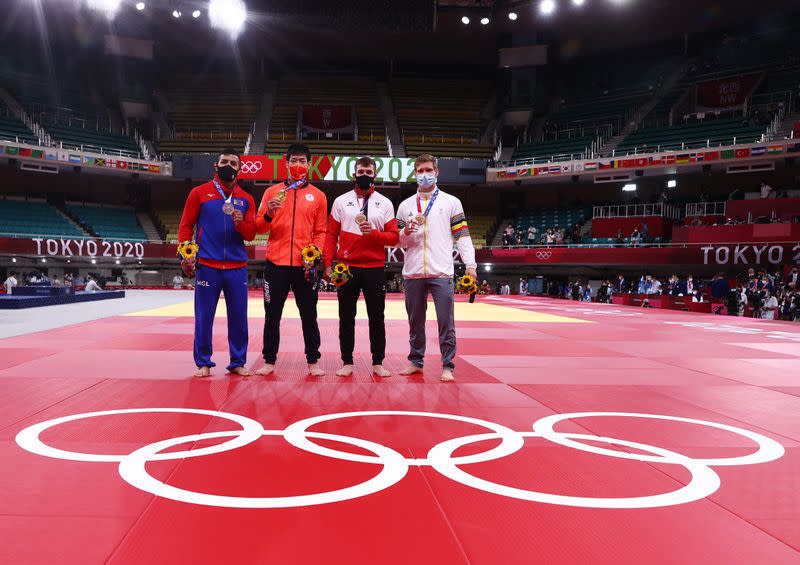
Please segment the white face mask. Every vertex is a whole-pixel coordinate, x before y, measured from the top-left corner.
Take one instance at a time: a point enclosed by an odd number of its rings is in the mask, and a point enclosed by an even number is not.
[[[436,175],[433,173],[424,173],[416,175],[416,179],[419,186],[423,188],[430,188],[436,184]]]

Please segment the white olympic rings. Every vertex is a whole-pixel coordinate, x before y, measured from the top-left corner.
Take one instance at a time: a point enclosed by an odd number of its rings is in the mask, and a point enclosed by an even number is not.
[[[262,163],[258,161],[242,161],[240,167],[240,171],[244,173],[251,174],[259,172],[262,168]]]
[[[249,418],[231,413],[185,408],[143,408],[104,411],[66,416],[33,425],[17,433],[16,442],[20,447],[38,455],[75,461],[119,463],[119,475],[131,485],[154,495],[185,503],[234,508],[284,508],[328,504],[362,497],[389,488],[404,478],[410,466],[429,466],[452,480],[479,490],[515,499],[559,505],[592,508],[650,508],[682,504],[706,498],[720,487],[721,480],[711,466],[762,464],[780,458],[786,450],[778,442],[755,432],[724,424],[689,418],[651,414],[616,412],[582,412],[551,415],[536,421],[531,432],[518,432],[499,424],[461,415],[408,411],[363,411],[321,415],[298,421],[281,430],[264,430],[261,424]],[[282,497],[236,497],[191,491],[161,482],[147,472],[146,464],[153,461],[182,459],[216,454],[247,446],[263,436],[281,436],[290,444],[306,452],[347,461],[382,465],[381,472],[365,482],[333,491]],[[562,446],[598,455],[644,462],[682,465],[689,471],[692,480],[675,491],[647,496],[608,498],[574,496],[539,492],[499,484],[466,472],[460,466],[491,461],[513,454],[523,448],[525,437],[538,437]],[[142,446],[127,455],[92,454],[60,450],[41,442],[40,434],[59,424],[95,417],[134,413],[188,413],[228,419],[240,425],[240,431],[209,432],[166,439]],[[737,457],[696,459],[663,448],[621,439],[584,434],[558,432],[553,429],[559,421],[591,417],[629,417],[672,421],[706,426],[738,434],[754,442],[758,448],[755,452]],[[429,450],[426,458],[407,458],[395,450],[371,441],[344,435],[307,431],[314,425],[344,418],[373,416],[400,416],[427,417],[456,421],[484,427],[492,432],[455,438],[438,443]],[[468,444],[499,439],[500,444],[486,451],[470,455],[453,457],[455,451]],[[375,454],[366,455],[337,450],[314,443],[309,438],[319,439],[349,444]],[[228,437],[232,439],[216,445],[182,451],[165,451],[178,445]],[[638,452],[630,452],[598,447],[581,441],[598,442],[626,447]]]
[[[540,259],[541,260],[545,260],[549,259],[552,255],[552,251],[537,251],[535,254],[536,258]]]

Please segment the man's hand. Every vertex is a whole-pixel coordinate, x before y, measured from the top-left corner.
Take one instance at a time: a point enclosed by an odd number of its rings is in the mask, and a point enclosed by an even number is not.
[[[404,233],[407,237],[408,236],[416,232],[417,230],[417,224],[414,222],[410,222],[408,223],[407,223],[404,229]]]
[[[363,235],[367,235],[373,232],[370,223],[366,221],[358,225],[362,234]]]
[[[323,278],[326,282],[331,282],[331,279],[332,267],[328,266],[330,267],[326,267],[324,271]]]
[[[183,272],[188,278],[192,278],[195,274],[196,264],[196,259],[183,259],[181,262],[181,267]]]
[[[274,217],[277,212],[284,205],[281,201],[276,198],[272,198],[268,203],[268,213],[270,217]]]
[[[476,282],[478,277],[477,272],[477,268],[466,268],[465,273],[473,278]]]
[[[234,210],[231,215],[232,219],[235,224],[237,224],[243,221],[243,212],[239,210]]]

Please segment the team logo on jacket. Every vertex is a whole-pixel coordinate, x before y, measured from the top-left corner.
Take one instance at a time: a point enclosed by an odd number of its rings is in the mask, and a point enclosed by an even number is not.
[[[305,198],[309,201],[314,201],[314,199],[315,199],[313,194],[306,194]]]

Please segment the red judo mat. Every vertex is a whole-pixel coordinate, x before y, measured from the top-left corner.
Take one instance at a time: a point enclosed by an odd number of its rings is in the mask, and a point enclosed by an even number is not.
[[[425,375],[379,379],[370,375],[366,321],[358,320],[355,375],[338,379],[337,320],[321,319],[324,378],[307,377],[299,320],[284,319],[281,353],[274,376],[242,378],[223,375],[227,357],[224,318],[215,322],[215,375],[206,380],[192,378],[192,318],[185,316],[119,316],[0,341],[0,563],[506,563],[770,563],[800,563],[800,326],[787,323],[538,299],[479,298],[479,303],[498,306],[494,319],[458,322],[457,383],[440,384],[435,322],[429,322]],[[387,322],[387,368],[395,372],[406,366],[407,323],[395,317]],[[248,366],[260,368],[261,319],[252,318]],[[519,320],[521,311],[543,318]]]

